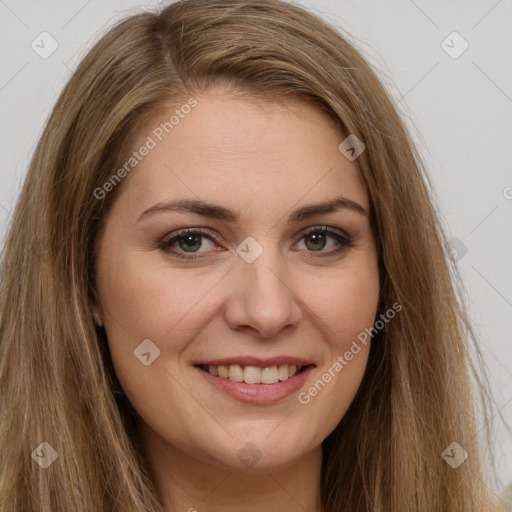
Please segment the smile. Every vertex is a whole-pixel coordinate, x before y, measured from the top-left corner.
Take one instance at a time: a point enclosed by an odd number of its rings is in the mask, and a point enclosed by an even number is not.
[[[249,366],[251,365],[243,366],[235,364],[233,365],[198,365],[199,368],[213,376],[225,379],[229,379],[236,382],[244,382],[250,384],[275,384],[282,381],[285,381],[302,371],[307,366],[288,365],[284,364],[267,367]]]
[[[317,366],[307,361],[295,359],[294,364],[283,364],[287,362],[292,362],[289,358],[275,358],[271,361],[258,360],[254,358],[245,358],[245,361],[237,361],[244,364],[235,364],[234,360],[213,361],[209,362],[197,362],[192,366],[215,390],[236,400],[256,405],[266,405],[280,401],[299,391],[304,385],[310,373]]]

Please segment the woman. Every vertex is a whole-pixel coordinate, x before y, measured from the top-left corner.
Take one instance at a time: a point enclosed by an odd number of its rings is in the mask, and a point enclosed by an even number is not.
[[[135,14],[114,26],[83,59],[59,98],[38,145],[15,212],[2,260],[0,373],[2,396],[0,509],[22,511],[304,510],[319,511],[483,511],[491,508],[477,434],[473,382],[480,386],[486,429],[489,416],[486,389],[476,373],[470,350],[480,357],[465,310],[458,302],[459,277],[444,252],[446,240],[420,159],[403,124],[373,70],[347,40],[315,16],[298,7],[275,0],[183,0],[154,13]]]

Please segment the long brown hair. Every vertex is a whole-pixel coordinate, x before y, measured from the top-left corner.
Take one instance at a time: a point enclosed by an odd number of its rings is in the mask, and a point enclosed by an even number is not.
[[[162,105],[176,105],[216,83],[258,101],[274,101],[292,94],[312,102],[329,114],[343,135],[354,134],[367,147],[357,161],[370,197],[372,226],[377,236],[381,281],[380,315],[398,301],[401,311],[372,342],[367,369],[356,397],[340,423],[323,444],[322,499],[325,512],[358,511],[468,512],[489,510],[482,450],[478,441],[476,397],[481,398],[484,423],[488,425],[490,399],[478,368],[483,360],[465,308],[459,274],[445,251],[446,239],[428,177],[412,139],[377,75],[347,38],[301,7],[275,0],[183,0],[156,11],[134,14],[111,28],[83,58],[58,99],[37,146],[15,210],[2,257],[0,299],[0,450],[0,508],[3,512],[60,511],[73,510],[135,512],[163,510],[145,461],[133,422],[133,414],[111,365],[104,332],[93,324],[91,303],[99,299],[95,285],[95,254],[103,222],[123,183],[99,200],[93,192],[107,182],[124,161],[136,136]],[[455,441],[469,456],[458,468],[451,467],[441,455]],[[59,455],[56,461],[45,469],[35,462],[33,452]]]

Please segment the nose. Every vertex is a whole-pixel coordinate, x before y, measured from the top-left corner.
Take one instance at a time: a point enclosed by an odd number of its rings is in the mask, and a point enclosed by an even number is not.
[[[291,329],[297,326],[301,317],[300,300],[294,286],[295,282],[282,261],[265,249],[262,254],[251,263],[247,263],[241,257],[232,273],[231,278],[234,283],[225,308],[225,319],[228,325],[234,330],[240,331],[246,330],[255,332],[262,338],[274,338],[285,328]]]

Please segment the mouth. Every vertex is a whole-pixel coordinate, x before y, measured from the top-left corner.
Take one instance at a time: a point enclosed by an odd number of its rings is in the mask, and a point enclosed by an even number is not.
[[[306,360],[292,357],[283,356],[270,359],[264,359],[253,357],[246,357],[222,359],[211,361],[194,361],[193,366],[198,373],[214,389],[222,395],[226,395],[237,401],[260,406],[269,405],[280,401],[299,391],[305,384],[311,372],[316,368],[316,364]]]
[[[249,384],[258,384],[271,385],[286,381],[291,378],[315,366],[314,364],[306,364],[302,365],[290,364],[284,364],[261,367],[261,366],[235,364],[227,365],[197,364],[196,367],[212,376],[222,379],[228,379],[235,382],[243,382]]]

